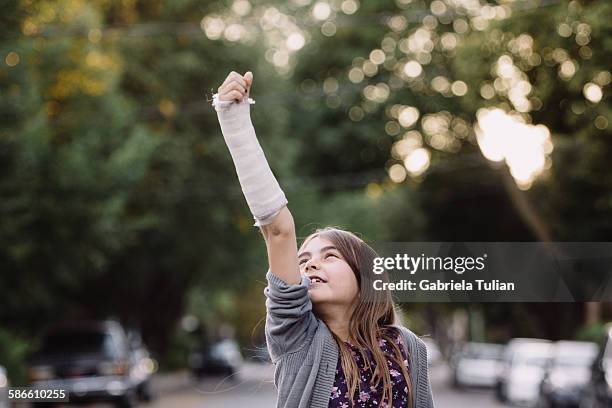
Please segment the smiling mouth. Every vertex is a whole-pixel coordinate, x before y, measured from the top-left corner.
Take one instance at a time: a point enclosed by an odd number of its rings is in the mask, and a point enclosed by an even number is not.
[[[309,278],[310,280],[310,284],[311,286],[317,284],[323,283],[327,283],[327,281],[323,279],[316,275],[314,275]]]
[[[318,278],[313,278],[310,283],[309,288],[311,288],[315,286],[317,286],[321,284],[326,283],[326,282]]]

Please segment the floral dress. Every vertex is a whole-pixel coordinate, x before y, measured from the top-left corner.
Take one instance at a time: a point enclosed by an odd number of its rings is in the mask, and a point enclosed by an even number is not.
[[[402,374],[401,369],[395,361],[391,359],[387,358],[392,384],[392,405],[389,405],[389,401],[380,402],[383,394],[383,385],[381,380],[376,388],[372,383],[372,371],[367,370],[361,354],[359,348],[347,342],[344,343],[350,348],[360,373],[359,386],[356,390],[354,400],[356,403],[353,407],[348,396],[349,390],[339,356],[337,365],[335,379],[330,398],[328,408],[369,408],[373,407],[380,408],[406,408],[408,403],[408,390],[406,381]],[[396,333],[393,338],[395,343],[399,345],[403,359],[403,363],[408,369],[408,360],[404,348],[400,339],[400,334]],[[383,339],[379,339],[379,345],[387,356],[393,356],[393,348]],[[373,370],[376,365],[371,351],[366,349],[365,353]]]

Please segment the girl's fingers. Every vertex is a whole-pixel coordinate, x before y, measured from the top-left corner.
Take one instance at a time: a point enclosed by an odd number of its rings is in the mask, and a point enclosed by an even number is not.
[[[253,82],[252,74],[249,72],[247,72],[247,73],[244,78],[245,78],[246,84],[246,95],[247,97],[250,96],[250,90],[252,86],[252,80]]]
[[[243,77],[239,74],[234,71],[232,71],[227,77],[223,84],[224,85],[225,85],[232,82],[233,81],[237,82],[244,87],[246,87],[246,83]]]
[[[244,97],[244,93],[243,95],[241,92],[234,90],[229,93],[229,97],[230,95],[232,100],[233,99],[239,101]]]
[[[224,89],[228,91],[233,90],[237,90],[243,92],[243,93],[246,92],[246,87],[236,82],[231,82],[225,86]]]
[[[236,72],[232,72],[232,79],[234,80],[244,87],[248,86],[247,85],[247,83],[244,77],[238,73]]]
[[[225,90],[222,90],[219,94],[219,99],[223,101],[229,101],[236,98],[243,99],[246,94],[246,92],[240,90],[234,89],[229,89]]]
[[[236,90],[233,90],[228,92],[222,93],[219,94],[219,100],[224,101],[236,100],[241,101],[244,96],[244,94]]]
[[[249,90],[252,85],[253,79],[253,75],[251,71],[247,71],[244,76],[243,79],[244,79],[246,83],[246,86]]]
[[[220,87],[218,91],[220,100],[230,100],[234,98],[229,95],[231,94],[237,95],[235,94],[241,95],[240,98],[244,97],[246,93],[246,89],[236,83],[231,83],[227,85]]]
[[[223,84],[218,88],[219,100],[224,101],[234,100],[234,99],[239,101],[248,95],[252,81],[252,72],[244,77],[233,70],[227,77]]]

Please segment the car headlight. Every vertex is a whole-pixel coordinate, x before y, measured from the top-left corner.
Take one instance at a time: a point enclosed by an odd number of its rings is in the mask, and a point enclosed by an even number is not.
[[[144,379],[153,374],[157,369],[157,363],[155,360],[148,358],[144,358],[137,363],[134,367],[131,373],[132,376],[137,379]]]
[[[157,365],[157,361],[153,359],[149,358],[144,358],[139,364],[140,369],[146,374],[152,374],[156,372],[158,367]]]
[[[42,381],[49,380],[54,378],[54,373],[52,367],[48,366],[34,366],[29,369],[28,374],[30,381]]]

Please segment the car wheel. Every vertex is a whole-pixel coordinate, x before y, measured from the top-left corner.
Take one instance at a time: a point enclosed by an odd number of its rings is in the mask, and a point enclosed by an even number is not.
[[[594,401],[591,395],[589,394],[585,394],[581,399],[579,403],[579,408],[594,408],[595,406]]]
[[[538,400],[536,407],[539,408],[555,408],[555,406],[553,402],[549,401],[548,400],[547,398],[542,395],[541,395]]]
[[[129,392],[125,395],[120,397],[116,400],[115,405],[118,408],[133,408],[137,406],[137,397],[136,392],[132,391],[130,392]]]
[[[502,402],[506,402],[507,401],[507,397],[505,394],[504,390],[504,386],[502,382],[498,382],[496,385],[496,391],[495,393],[498,400],[498,401]]]
[[[152,390],[152,388],[150,382],[151,381],[147,381],[141,385],[138,390],[138,396],[141,401],[146,402],[150,402],[154,400],[155,396]]]

